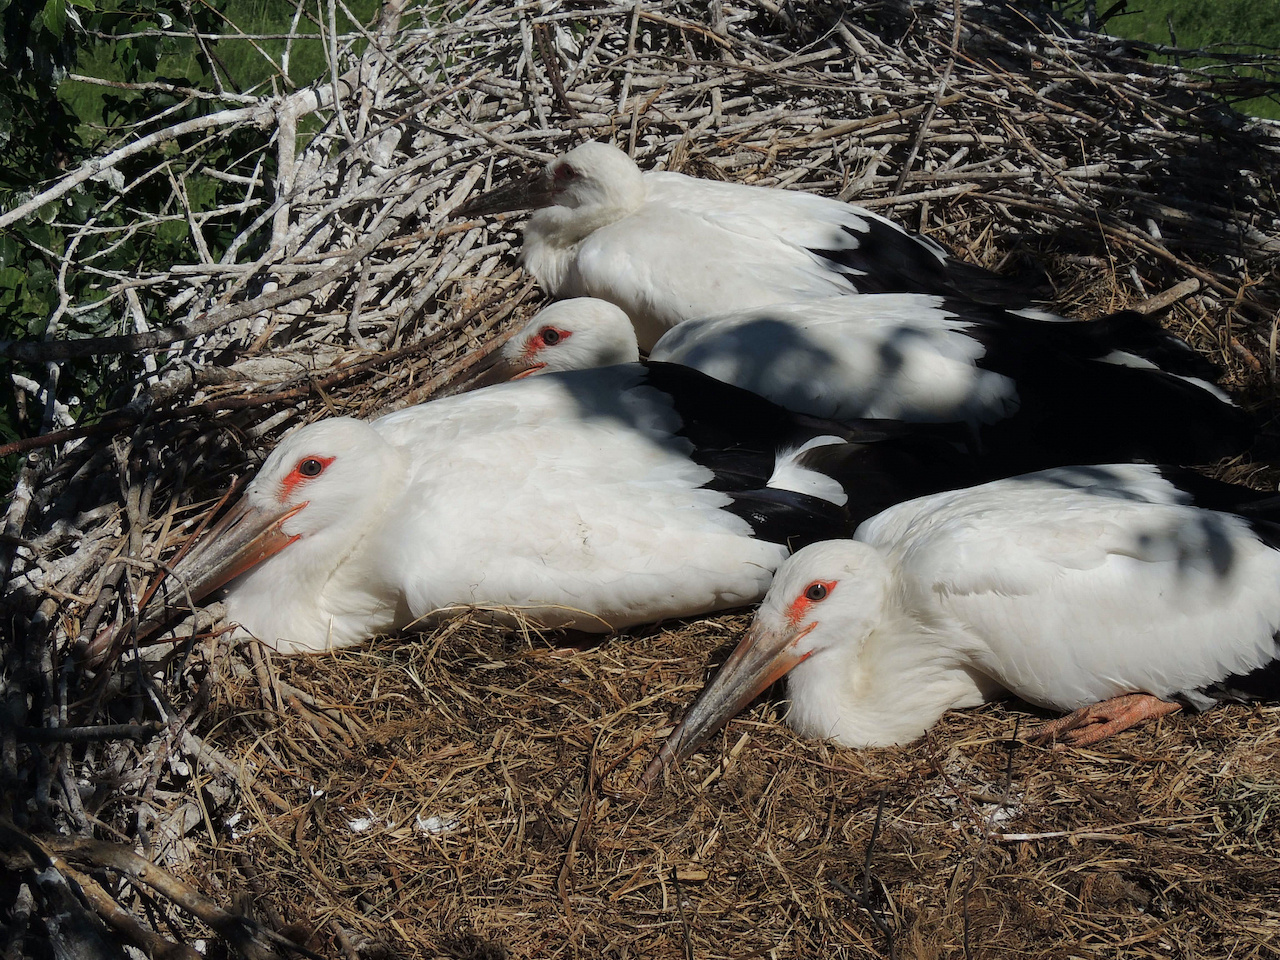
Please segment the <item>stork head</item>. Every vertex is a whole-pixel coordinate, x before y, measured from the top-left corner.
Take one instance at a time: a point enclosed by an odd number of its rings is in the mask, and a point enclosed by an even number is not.
[[[457,215],[474,216],[527,209],[564,208],[572,219],[592,223],[590,230],[625,216],[643,201],[645,191],[642,172],[626,153],[614,146],[600,142],[587,142],[554,159],[538,174],[533,177],[508,183],[471,200],[456,211]]]
[[[240,499],[180,562],[173,574],[197,601],[224,584],[281,554],[278,562],[290,567],[288,580],[297,581],[331,572],[359,539],[377,522],[389,499],[389,492],[404,474],[399,454],[369,424],[349,418],[334,418],[295,429],[275,449]]]
[[[665,766],[676,766],[770,685],[789,673],[792,707],[787,721],[807,734],[828,735],[836,724],[831,714],[840,705],[829,700],[824,688],[835,686],[843,691],[856,682],[856,664],[865,642],[882,620],[888,588],[886,565],[878,550],[857,540],[819,542],[802,549],[782,564],[750,628],[713,680],[707,685],[642,776],[641,784],[648,786]],[[802,675],[818,682],[812,685],[795,683]]]
[[[575,298],[553,303],[534,316],[498,353],[494,362],[468,386],[474,388],[543,373],[583,369],[638,362],[639,354],[635,332],[626,313],[612,303],[594,298]]]

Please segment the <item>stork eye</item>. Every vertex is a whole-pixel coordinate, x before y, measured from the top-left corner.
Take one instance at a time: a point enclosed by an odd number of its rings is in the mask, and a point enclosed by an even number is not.
[[[553,328],[548,327],[539,332],[544,343],[549,346],[557,345],[562,338],[560,332]]]
[[[828,596],[829,590],[826,584],[819,582],[812,582],[806,589],[804,593],[804,597],[809,600],[815,602],[824,600]]]
[[[565,163],[555,168],[553,176],[558,183],[569,183],[578,178],[578,172],[569,164]]]
[[[323,470],[325,465],[319,459],[313,458],[308,458],[301,461],[298,465],[298,471],[301,476],[311,478],[318,476]]]

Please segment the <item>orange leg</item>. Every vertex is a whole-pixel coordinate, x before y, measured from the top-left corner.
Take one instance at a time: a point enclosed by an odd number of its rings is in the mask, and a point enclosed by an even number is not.
[[[1069,746],[1083,746],[1096,743],[1114,734],[1139,724],[1146,720],[1158,718],[1179,711],[1182,706],[1147,694],[1129,694],[1087,706],[1032,730],[1027,738],[1039,744],[1054,742],[1057,750]]]

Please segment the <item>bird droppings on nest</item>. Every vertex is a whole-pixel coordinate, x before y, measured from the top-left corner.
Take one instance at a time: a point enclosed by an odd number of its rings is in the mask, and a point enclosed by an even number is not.
[[[1228,369],[1227,381],[1269,420],[1263,456],[1274,451],[1277,139],[1273,127],[1235,119],[1203,96],[1204,74],[1138,63],[1119,44],[1064,30],[1040,37],[1025,10],[961,0],[963,49],[949,74],[953,5],[828,7],[763,4],[555,9],[474,5],[425,30],[391,28],[363,54],[367,90],[318,123],[281,214],[262,293],[219,264],[177,264],[173,273],[111,287],[94,309],[131,317],[130,294],[178,298],[174,320],[198,330],[119,418],[28,463],[6,517],[5,541],[8,716],[0,757],[6,815],[20,822],[0,847],[5,953],[48,950],[44,917],[59,903],[90,921],[123,904],[140,924],[116,936],[204,943],[210,958],[240,949],[241,911],[326,957],[608,958],[895,957],[1263,957],[1274,953],[1280,885],[1280,708],[1229,708],[1152,724],[1097,747],[1062,754],[1009,741],[1040,716],[1004,702],[950,715],[909,746],[859,751],[802,741],[786,729],[777,699],[753,708],[649,795],[634,789],[637,775],[749,619],[734,615],[643,629],[580,651],[555,651],[559,639],[459,622],[414,639],[384,638],[328,658],[288,659],[219,638],[207,610],[194,639],[89,666],[75,645],[128,620],[150,572],[114,557],[153,557],[292,426],[337,413],[366,417],[423,401],[470,369],[540,303],[516,265],[517,221],[448,223],[448,212],[483,186],[589,138],[622,144],[642,165],[842,196],[937,240],[963,259],[1006,274],[1042,263],[1056,285],[1055,311],[1088,318],[1145,302],[1173,303],[1164,323]],[[1224,479],[1274,487],[1275,473],[1243,459],[1219,467]],[[155,871],[144,877],[118,851],[144,851]],[[349,820],[376,816],[382,825],[353,834]],[[376,149],[349,131],[381,129]]]

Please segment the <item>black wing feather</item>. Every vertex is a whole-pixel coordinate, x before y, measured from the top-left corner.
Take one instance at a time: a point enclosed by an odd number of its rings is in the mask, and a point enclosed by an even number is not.
[[[841,249],[811,248],[810,252],[827,260],[842,271],[858,293],[920,293],[961,297],[974,302],[1012,307],[1025,306],[1046,294],[1041,280],[1001,276],[978,266],[939,253],[937,248],[919,236],[877,219],[868,218],[864,222],[866,230],[841,227],[857,244]]]
[[[1215,363],[1199,354],[1190,344],[1163,328],[1155,318],[1132,311],[1124,311],[1085,321],[1043,320],[968,301],[949,298],[942,304],[945,311],[956,317],[973,323],[969,335],[984,345],[991,368],[1017,370],[1040,358],[1052,356],[1071,357],[1080,360],[1098,360],[1116,352],[1125,352],[1148,361],[1167,373],[1216,383],[1222,373]]]
[[[693,444],[692,458],[715,474],[705,486],[729,493],[731,502],[724,508],[747,520],[760,538],[795,546],[849,534],[864,519],[901,500],[990,478],[990,469],[979,463],[967,447],[969,428],[958,424],[914,424],[882,420],[866,420],[838,423],[791,412],[751,392],[715,380],[695,370],[675,364],[649,364],[646,384],[667,394],[683,422],[678,433]],[[842,442],[815,447],[798,457],[798,465],[835,478],[847,495],[848,503],[842,507],[812,496],[768,487],[779,451],[792,450],[821,435],[839,438]]]
[[[1066,357],[1045,358],[1018,378],[1020,407],[1016,415],[978,431],[991,458],[1005,460],[1005,468],[1019,466],[1028,471],[1046,466],[1131,461],[1203,463],[1242,452],[1253,442],[1258,426],[1252,414],[1196,384],[1162,371]]]
[[[1273,651],[1273,659],[1246,674],[1234,674],[1214,683],[1201,688],[1196,692],[1217,701],[1244,702],[1256,700],[1280,700],[1280,634],[1273,638],[1276,645]],[[1189,699],[1177,698],[1187,706],[1195,706]]]

